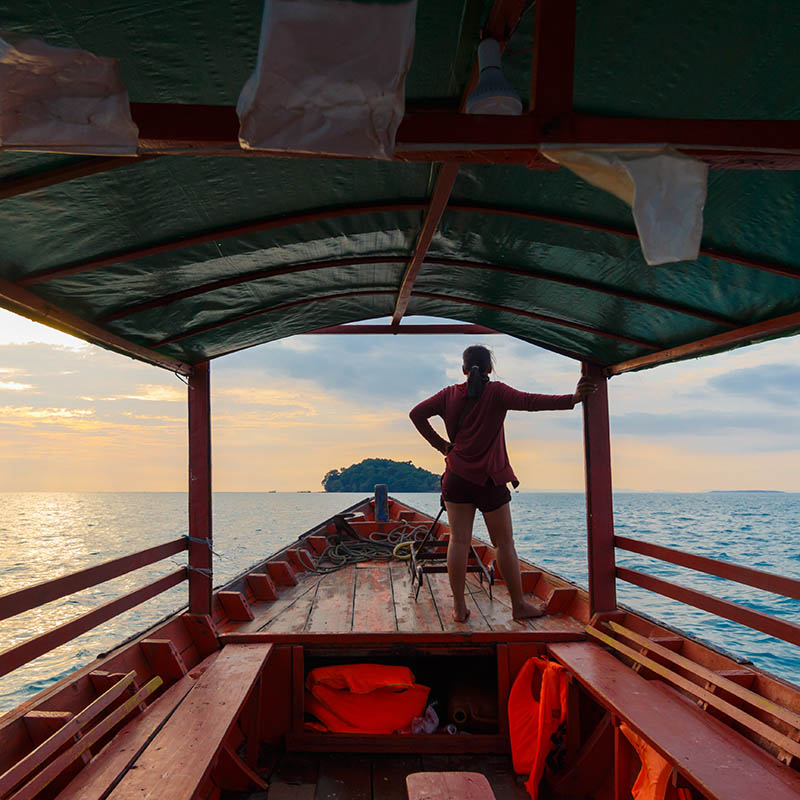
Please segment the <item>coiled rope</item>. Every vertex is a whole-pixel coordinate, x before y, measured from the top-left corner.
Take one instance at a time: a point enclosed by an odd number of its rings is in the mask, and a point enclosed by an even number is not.
[[[316,560],[308,550],[298,549],[298,556],[307,563],[311,570],[320,574],[328,574],[349,565],[369,561],[389,561],[393,559],[406,560],[410,557],[410,549],[413,544],[422,540],[428,531],[428,524],[414,525],[407,522],[387,533],[375,531],[365,540],[348,540],[329,545]],[[408,550],[407,555],[397,554],[404,548]]]

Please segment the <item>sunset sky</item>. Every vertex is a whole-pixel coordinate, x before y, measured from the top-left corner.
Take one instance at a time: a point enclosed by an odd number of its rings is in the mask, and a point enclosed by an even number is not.
[[[212,362],[214,485],[216,491],[318,490],[324,473],[371,456],[406,460],[440,473],[443,459],[417,435],[406,414],[417,401],[460,379],[460,352],[473,341],[463,336],[305,336],[264,345]],[[186,487],[186,386],[172,374],[86,344],[0,310],[0,487],[6,491],[183,491]],[[712,357],[614,378],[609,385],[615,489],[641,490],[776,489],[800,492],[800,410],[800,338],[788,338]],[[571,412],[510,413],[506,425],[511,460],[521,481],[520,490],[574,491],[583,489],[581,418],[578,409]],[[484,339],[497,355],[498,378],[524,391],[570,393],[578,376],[578,363],[498,334]]]

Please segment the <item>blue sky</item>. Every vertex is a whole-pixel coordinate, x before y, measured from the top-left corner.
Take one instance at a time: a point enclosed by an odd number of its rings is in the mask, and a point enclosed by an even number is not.
[[[317,490],[324,472],[370,457],[389,457],[441,472],[443,459],[414,432],[407,411],[418,401],[460,378],[460,352],[473,340],[452,336],[305,336],[273,343],[220,359],[212,363],[214,460],[214,485],[218,491]],[[174,375],[88,345],[5,312],[0,312],[0,481],[5,490],[87,491],[184,490],[186,485],[186,386]],[[617,489],[684,491],[753,488],[800,491],[797,467],[800,450],[800,339],[792,338],[612,379],[610,393],[614,481]],[[512,462],[525,490],[581,491],[583,487],[581,415],[575,412],[510,413],[506,428]],[[504,336],[484,337],[496,353],[498,378],[522,390],[558,394],[572,391],[578,376],[577,363]]]

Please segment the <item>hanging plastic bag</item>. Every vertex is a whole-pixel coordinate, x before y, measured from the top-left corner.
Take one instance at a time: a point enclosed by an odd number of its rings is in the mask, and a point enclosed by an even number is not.
[[[119,76],[116,59],[98,57],[87,51],[52,46],[35,39],[22,39],[13,43],[0,37],[0,146],[8,149],[87,154],[137,154],[138,130],[131,117],[127,91]]]
[[[266,0],[262,22],[257,67],[243,88],[236,108],[241,124],[239,138],[242,148],[299,151],[314,153],[392,158],[396,132],[404,113],[405,77],[412,59],[415,31],[416,0],[388,3],[341,0]]]
[[[705,163],[685,156],[668,147],[589,150],[559,146],[542,145],[541,151],[547,158],[569,169],[589,183],[613,194],[632,208],[634,220],[645,260],[652,265],[698,258],[703,228],[703,209],[706,198],[708,168]]]

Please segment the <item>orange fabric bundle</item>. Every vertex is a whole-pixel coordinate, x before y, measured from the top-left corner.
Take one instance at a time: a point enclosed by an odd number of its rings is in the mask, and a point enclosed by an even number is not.
[[[363,664],[319,668],[311,671],[306,679],[305,710],[317,718],[329,731],[348,733],[390,734],[398,730],[409,728],[414,717],[423,716],[430,688],[414,684],[413,672],[404,667]]]
[[[534,657],[525,662],[516,679],[509,695],[508,708],[509,730],[514,771],[519,774],[529,774],[529,778],[525,785],[531,797],[536,800],[539,783],[544,772],[545,761],[553,746],[551,738],[565,721],[567,712],[567,674],[564,668],[553,662]]]
[[[386,665],[368,664],[350,664],[315,668],[307,674],[305,686],[310,690],[319,683],[332,689],[345,689],[353,693],[366,693],[382,687],[408,688],[415,684],[413,673],[407,667]]]

